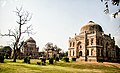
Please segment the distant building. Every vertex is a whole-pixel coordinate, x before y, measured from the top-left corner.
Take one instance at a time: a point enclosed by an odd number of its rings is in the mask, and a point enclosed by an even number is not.
[[[39,47],[36,47],[36,41],[31,37],[27,40],[26,40],[21,51],[22,51],[24,57],[25,56],[29,56],[33,58],[38,58],[39,57],[39,53],[38,50],[39,52]]]
[[[116,48],[114,37],[112,39],[111,34],[108,35],[104,33],[104,32],[101,26],[97,24],[92,21],[90,21],[80,29],[80,32],[77,36],[75,33],[75,37],[71,38],[71,36],[68,41],[69,46],[68,53],[68,57],[70,58],[74,57],[77,58],[82,61],[116,61],[119,55],[117,52],[118,48],[119,49],[118,47]]]
[[[48,58],[52,58],[59,57],[61,49],[60,51],[53,49],[45,49],[44,53],[45,51],[45,57]]]

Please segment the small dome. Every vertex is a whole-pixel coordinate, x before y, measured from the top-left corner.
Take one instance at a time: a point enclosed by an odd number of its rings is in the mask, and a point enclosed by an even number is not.
[[[103,32],[103,30],[101,26],[97,24],[92,21],[90,21],[80,29],[80,32],[90,31],[94,31]]]
[[[31,36],[30,38],[25,41],[28,42],[36,43],[36,42]]]

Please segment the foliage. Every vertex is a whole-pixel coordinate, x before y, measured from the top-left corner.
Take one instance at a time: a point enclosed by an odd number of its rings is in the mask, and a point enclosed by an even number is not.
[[[60,49],[57,45],[53,45],[53,43],[49,42],[45,45],[44,49],[46,52],[46,58],[54,57],[52,58],[54,58],[58,56],[59,54],[60,56],[60,51],[63,49]],[[52,54],[51,55],[49,54],[51,51]]]
[[[42,65],[46,65],[46,58],[43,58],[41,59]]]
[[[49,64],[53,64],[54,63],[54,59],[52,58],[49,59]]]
[[[56,56],[55,61],[59,61],[59,57],[57,57]]]
[[[24,59],[24,63],[26,63],[30,64],[30,57],[25,57]]]
[[[2,48],[1,51],[3,53],[4,53],[6,59],[11,58],[11,56],[12,50],[10,46],[6,46]]]
[[[42,62],[37,62],[37,65],[40,65],[41,63]]]
[[[0,63],[4,63],[4,55],[2,54],[0,54]]]
[[[63,59],[65,62],[69,62],[69,58],[65,57]]]
[[[61,52],[59,56],[60,59],[63,59],[63,57],[67,57],[68,55],[68,51],[64,52]]]
[[[76,58],[72,58],[72,61],[76,61]]]
[[[44,57],[42,56],[46,53],[42,52],[39,52],[39,56],[42,57]]]

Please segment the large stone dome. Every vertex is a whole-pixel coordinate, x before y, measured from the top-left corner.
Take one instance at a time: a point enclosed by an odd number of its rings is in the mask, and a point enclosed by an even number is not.
[[[90,21],[80,29],[80,32],[90,31],[94,31],[103,32],[103,30],[101,26],[97,24],[92,21]]]

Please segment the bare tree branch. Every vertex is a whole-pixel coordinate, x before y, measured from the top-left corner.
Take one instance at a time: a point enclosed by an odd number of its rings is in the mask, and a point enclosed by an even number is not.
[[[101,0],[102,3],[104,1],[105,3],[104,2],[105,6],[105,11],[104,9],[105,14],[107,14],[111,11],[109,11],[109,7],[108,3],[110,0]],[[113,6],[119,6],[120,0],[111,0],[111,2]],[[113,18],[117,18],[118,14],[119,16],[120,10],[119,8],[118,11],[114,12],[113,14]]]
[[[25,29],[22,33],[21,31],[22,35],[24,33],[29,33],[33,30],[31,29],[32,25],[28,25],[30,26],[26,27],[26,31]]]
[[[116,18],[117,18],[118,14],[119,16],[120,10],[119,8],[118,11],[114,13],[113,12],[113,17]]]

